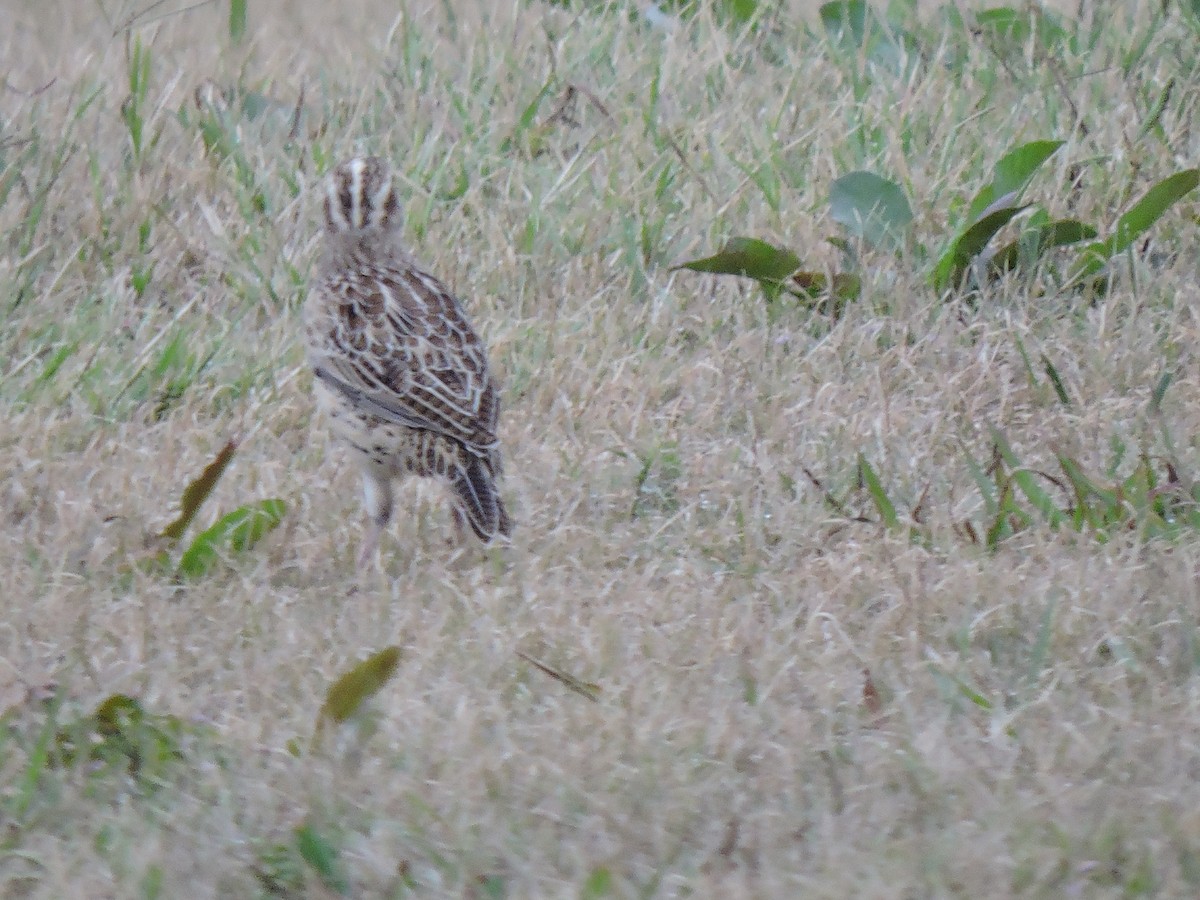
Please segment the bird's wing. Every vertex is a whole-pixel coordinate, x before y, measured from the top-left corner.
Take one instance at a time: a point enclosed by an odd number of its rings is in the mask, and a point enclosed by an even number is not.
[[[310,340],[310,359],[317,377],[365,412],[408,427],[429,430],[457,439],[478,453],[486,453],[496,447],[495,431],[499,408],[496,389],[489,372],[485,350],[457,300],[436,278],[414,269],[379,268],[370,277],[328,288],[326,326]]]

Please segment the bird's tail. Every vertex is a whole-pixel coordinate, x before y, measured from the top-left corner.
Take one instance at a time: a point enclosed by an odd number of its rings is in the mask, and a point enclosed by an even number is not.
[[[451,485],[469,525],[480,540],[486,543],[490,542],[498,535],[508,536],[511,532],[511,521],[496,488],[493,472],[485,460],[468,453],[466,466],[456,468],[451,478]]]

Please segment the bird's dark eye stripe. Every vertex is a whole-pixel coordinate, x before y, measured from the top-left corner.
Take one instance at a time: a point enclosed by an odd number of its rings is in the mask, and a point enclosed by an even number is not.
[[[389,190],[386,195],[383,206],[383,215],[381,221],[381,225],[387,226],[398,211],[398,201],[394,191]]]
[[[339,195],[338,199],[348,224],[354,227],[355,223],[351,221],[353,202],[351,191],[351,186],[348,180],[344,180],[339,186]]]

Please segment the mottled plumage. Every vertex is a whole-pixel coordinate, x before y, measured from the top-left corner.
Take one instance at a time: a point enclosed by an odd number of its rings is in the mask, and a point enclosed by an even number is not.
[[[436,278],[422,270],[400,244],[401,213],[387,164],[378,158],[354,158],[337,167],[328,180],[324,202],[325,254],[306,304],[305,321],[308,352],[319,404],[330,414],[335,432],[349,444],[363,468],[365,500],[371,523],[359,562],[366,562],[392,514],[392,481],[407,474],[441,477],[453,491],[456,526],[465,518],[476,535],[485,542],[510,533],[511,523],[494,484],[502,466],[496,431],[500,404],[497,387],[490,373],[486,351],[457,299]]]

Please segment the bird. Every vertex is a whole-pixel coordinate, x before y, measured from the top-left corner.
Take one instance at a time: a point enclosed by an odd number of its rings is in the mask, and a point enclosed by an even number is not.
[[[503,468],[497,429],[500,407],[499,387],[492,373],[485,344],[471,324],[460,300],[437,278],[421,267],[403,243],[401,205],[390,165],[380,157],[356,156],[338,164],[325,179],[323,252],[304,304],[304,329],[317,406],[328,414],[334,434],[346,443],[361,467],[368,528],[357,560],[360,569],[368,564],[394,512],[393,484],[409,474],[439,479],[449,487],[455,532],[461,540],[464,521],[483,544],[511,536],[512,522],[496,487]]]

